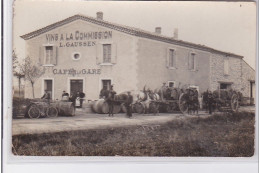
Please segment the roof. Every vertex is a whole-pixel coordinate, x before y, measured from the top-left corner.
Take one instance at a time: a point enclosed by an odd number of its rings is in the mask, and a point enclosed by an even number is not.
[[[60,21],[47,26],[37,30],[21,36],[22,39],[28,40],[42,34],[54,29],[77,20],[81,20],[86,21],[91,23],[109,28],[115,30],[128,34],[139,37],[146,38],[159,41],[177,45],[193,48],[213,53],[220,54],[227,56],[232,56],[238,58],[243,58],[243,56],[238,55],[231,53],[218,50],[202,45],[175,39],[173,38],[150,32],[137,28],[122,25],[109,22],[104,20],[101,20],[91,17],[78,14],[76,15],[75,15]]]

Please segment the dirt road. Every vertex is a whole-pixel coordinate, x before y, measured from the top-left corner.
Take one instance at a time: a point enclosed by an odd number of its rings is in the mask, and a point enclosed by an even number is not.
[[[87,114],[80,110],[76,110],[76,117],[62,117],[50,118],[28,119],[14,119],[12,123],[12,135],[25,134],[34,134],[45,133],[66,131],[79,130],[98,129],[102,128],[115,127],[137,125],[143,125],[141,126],[150,125],[157,125],[176,119],[185,119],[189,117],[196,116],[198,115],[184,115],[180,113],[174,114],[165,113],[161,113],[156,115],[150,114],[133,114],[133,117],[129,119],[123,114],[117,114],[113,117],[108,117],[107,115],[90,113]],[[205,117],[209,116],[206,112],[199,112],[199,117]],[[240,111],[252,111],[252,108],[244,108]]]

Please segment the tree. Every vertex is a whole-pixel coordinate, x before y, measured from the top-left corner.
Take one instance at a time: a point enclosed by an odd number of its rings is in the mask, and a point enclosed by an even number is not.
[[[34,85],[35,81],[45,73],[45,69],[34,64],[31,58],[30,57],[26,57],[24,60],[24,61],[20,66],[21,71],[24,75],[25,79],[26,80],[30,82],[32,87],[33,98],[35,98],[34,91]]]
[[[19,99],[20,97],[21,79],[24,78],[24,74],[19,67],[18,57],[17,56],[15,52],[15,50],[13,50],[12,55],[13,72],[13,75],[17,77],[19,82]]]

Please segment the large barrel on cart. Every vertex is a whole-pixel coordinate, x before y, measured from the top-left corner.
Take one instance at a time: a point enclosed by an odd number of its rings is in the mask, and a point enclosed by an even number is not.
[[[241,100],[242,94],[239,92],[235,90],[231,89],[218,89],[212,92],[212,98],[213,102],[212,107],[213,105],[213,109],[220,111],[231,111],[235,112],[238,110],[239,106],[239,100]],[[208,104],[208,96],[211,92],[207,91],[202,94],[203,98],[203,102],[204,108],[206,108],[207,110]]]
[[[179,112],[179,111],[185,114],[188,112],[189,108],[195,109],[194,108],[198,109],[198,91],[194,88],[180,88],[168,87],[166,88],[162,88],[157,91],[157,92],[160,96],[160,100],[156,101],[157,104],[159,104],[159,111],[162,112],[169,112],[167,113]]]

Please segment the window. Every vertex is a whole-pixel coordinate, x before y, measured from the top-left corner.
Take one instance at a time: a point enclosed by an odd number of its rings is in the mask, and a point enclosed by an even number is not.
[[[175,60],[174,49],[170,49],[169,52],[169,67],[176,67]]]
[[[103,63],[111,63],[111,44],[103,44]]]
[[[45,64],[51,64],[52,60],[53,60],[53,46],[45,46]]]
[[[56,46],[52,44],[49,44],[45,45],[41,45],[39,48],[39,59],[38,63],[39,65],[48,66],[53,66],[57,64],[57,58],[58,50],[57,46]]]
[[[229,60],[228,59],[224,59],[224,75],[228,75],[229,73]]]
[[[75,60],[79,60],[81,58],[81,54],[78,52],[74,52],[72,55],[72,59]]]
[[[220,83],[220,89],[231,89],[231,84],[225,83]]]
[[[195,70],[195,56],[196,54],[195,53],[191,53],[189,59],[189,69],[191,70]]]
[[[168,81],[168,87],[175,87],[175,82],[173,81]]]

